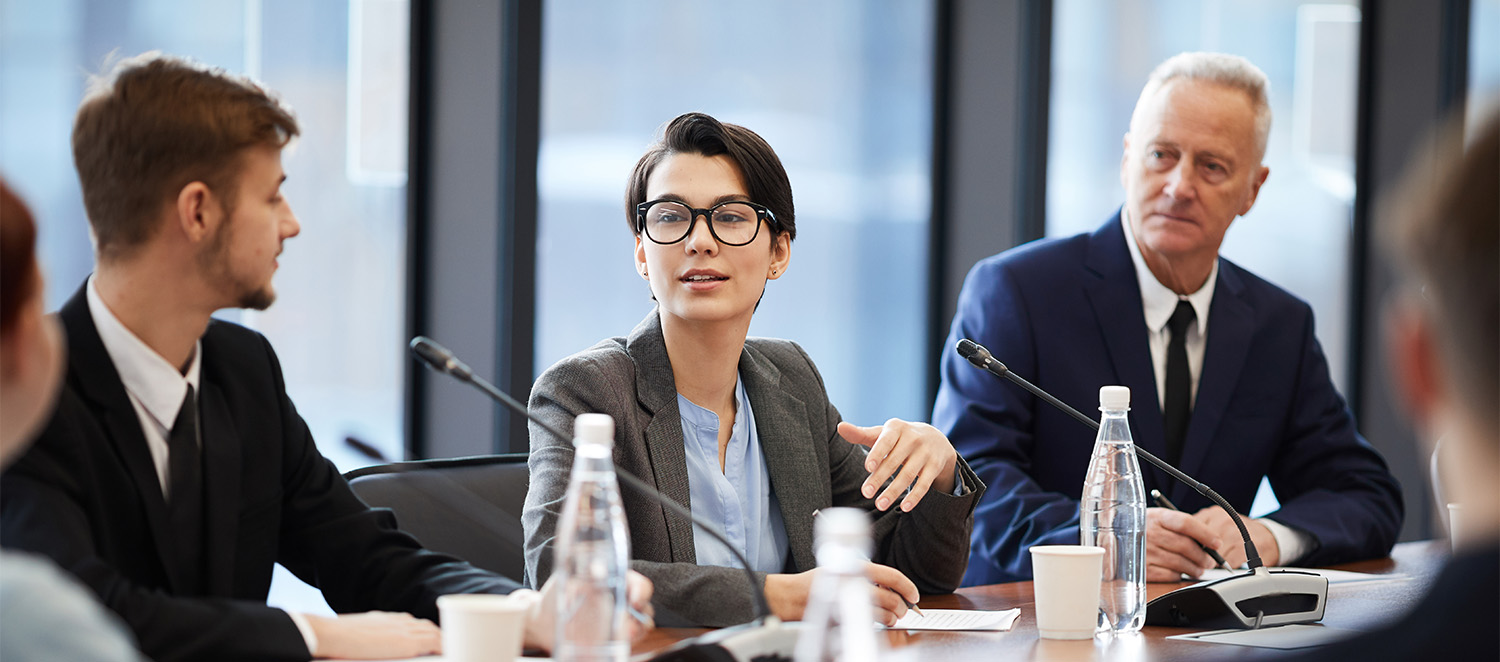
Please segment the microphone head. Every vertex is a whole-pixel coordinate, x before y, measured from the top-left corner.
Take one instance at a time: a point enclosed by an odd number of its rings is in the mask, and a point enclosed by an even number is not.
[[[449,374],[460,379],[467,380],[471,374],[469,368],[455,357],[451,351],[439,344],[424,336],[417,336],[412,339],[409,345],[413,354],[430,368],[441,373]]]
[[[960,340],[956,346],[957,353],[976,367],[986,370],[998,375],[1008,372],[1008,368],[1002,363],[995,359],[986,347],[966,338]]]
[[[978,367],[985,367],[993,360],[993,356],[987,348],[969,339],[965,338],[960,340],[957,345],[956,349],[959,355]]]
[[[970,339],[964,338],[959,340],[956,346],[956,350],[959,355],[969,361],[983,348],[979,345]]]

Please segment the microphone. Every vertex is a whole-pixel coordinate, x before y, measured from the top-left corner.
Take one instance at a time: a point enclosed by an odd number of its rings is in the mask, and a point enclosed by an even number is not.
[[[715,524],[697,515],[626,470],[616,466],[615,473],[620,481],[675,514],[687,519],[725,546],[741,565],[749,582],[758,617],[749,623],[717,630],[674,644],[651,658],[654,662],[673,662],[754,660],[789,659],[797,639],[797,629],[787,627],[772,613],[747,559],[724,537]],[[522,415],[560,440],[571,441],[571,436],[531,413],[527,407],[473,372],[448,349],[424,336],[415,336],[409,345],[413,354],[432,370],[449,375],[476,388],[513,411]]]
[[[1236,525],[1242,536],[1250,572],[1183,588],[1165,594],[1148,602],[1146,624],[1214,629],[1247,628],[1318,621],[1322,619],[1327,599],[1327,579],[1314,573],[1286,570],[1267,571],[1246,527],[1236,510],[1217,492],[1133,443],[1136,455],[1192,488],[1222,508]],[[972,364],[995,376],[1006,378],[1055,407],[1098,431],[1099,423],[1011,371],[986,348],[965,337],[956,344],[957,353]]]
[[[473,374],[471,369],[454,355],[450,350],[423,336],[416,336],[410,343],[410,350],[431,369],[437,372],[450,375],[464,382],[473,382]],[[502,401],[509,400],[509,396],[500,392],[496,388],[496,392],[502,397]]]

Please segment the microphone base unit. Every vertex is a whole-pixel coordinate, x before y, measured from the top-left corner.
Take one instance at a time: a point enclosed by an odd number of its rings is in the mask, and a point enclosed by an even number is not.
[[[740,625],[719,629],[677,643],[650,656],[649,662],[792,662],[801,627],[800,623],[783,623],[774,616]]]
[[[1263,627],[1316,622],[1323,618],[1327,600],[1328,579],[1314,573],[1291,570],[1261,570],[1197,584],[1176,590],[1158,597],[1147,604],[1146,625],[1203,629],[1257,629]]]

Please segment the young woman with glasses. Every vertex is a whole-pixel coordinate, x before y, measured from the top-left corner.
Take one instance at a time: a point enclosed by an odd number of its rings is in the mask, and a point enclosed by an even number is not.
[[[617,422],[614,462],[719,525],[749,561],[775,614],[784,620],[800,620],[817,567],[813,552],[813,517],[822,507],[847,506],[868,510],[874,522],[875,547],[868,573],[873,582],[889,590],[872,590],[875,616],[890,625],[925,593],[947,593],[959,585],[967,563],[972,513],[983,486],[941,433],[929,425],[892,419],[882,426],[859,427],[841,420],[810,357],[793,341],[747,337],[751,320],[769,282],[786,274],[796,230],[790,183],[778,157],[757,133],[693,112],[674,119],[636,165],[629,181],[625,211],[632,232],[637,276],[647,282],[657,306],[629,335],[605,340],[550,367],[533,386],[530,410],[565,431],[578,413],[606,412]],[[753,599],[734,555],[690,523],[626,488],[622,492],[632,544],[632,567],[653,579],[658,622],[663,625],[727,626],[753,618]],[[573,459],[571,443],[531,426],[531,480],[524,516],[528,576],[534,584],[544,582],[554,567],[552,545]]]

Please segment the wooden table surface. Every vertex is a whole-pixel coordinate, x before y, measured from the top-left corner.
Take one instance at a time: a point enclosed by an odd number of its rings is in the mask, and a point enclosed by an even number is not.
[[[1221,659],[1276,653],[1265,649],[1170,640],[1166,637],[1193,631],[1186,629],[1148,626],[1138,635],[1118,637],[1100,636],[1092,640],[1066,641],[1040,639],[1037,634],[1031,581],[960,589],[956,594],[923,598],[919,606],[927,608],[1002,610],[1019,607],[1022,613],[1009,632],[886,632],[889,642],[903,660],[1060,660],[1198,660],[1208,656]],[[1369,573],[1401,573],[1409,580],[1331,585],[1323,625],[1347,629],[1366,629],[1400,614],[1420,599],[1448,556],[1447,540],[1398,543],[1390,558],[1341,565],[1334,568]],[[649,652],[707,631],[700,629],[659,628],[636,645],[635,653]],[[1148,597],[1153,598],[1186,584],[1147,584]]]

